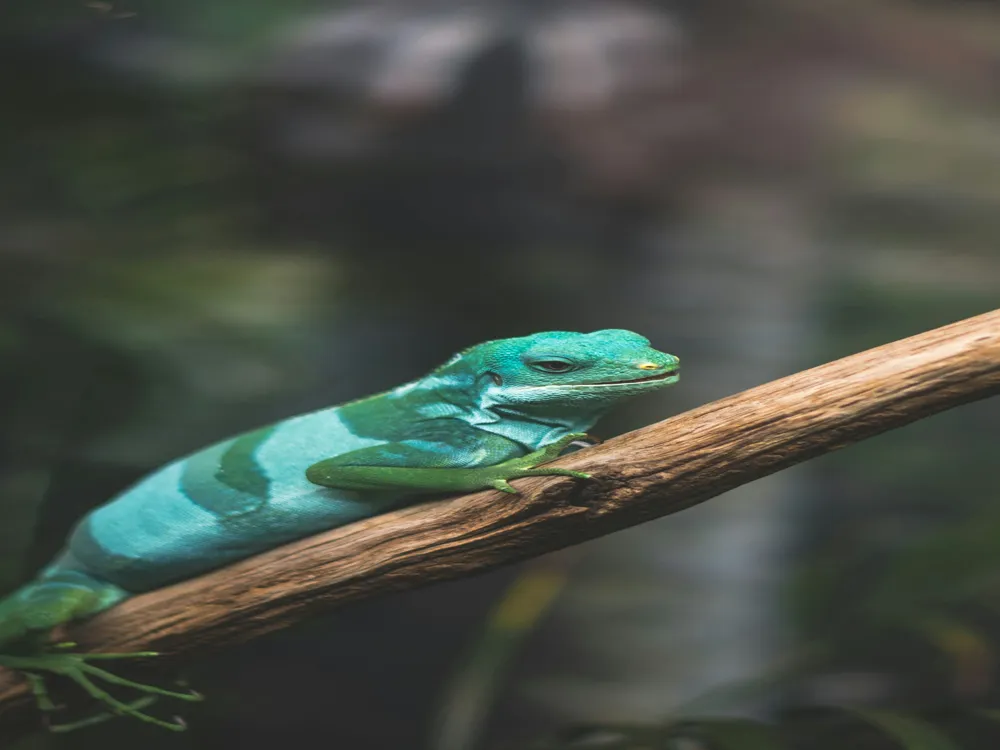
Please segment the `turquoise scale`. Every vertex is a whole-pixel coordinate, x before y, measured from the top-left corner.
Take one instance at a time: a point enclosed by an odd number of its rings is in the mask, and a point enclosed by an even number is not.
[[[381,441],[354,436],[342,423],[335,408],[287,420],[271,428],[219,443],[159,470],[107,504],[93,511],[76,529],[67,545],[71,557],[57,567],[78,566],[131,592],[146,591],[255,554],[280,544],[375,514],[391,504],[396,498],[362,499],[355,493],[319,487],[305,480],[305,469],[319,460],[353,450],[379,445]],[[253,451],[239,451],[248,441],[253,441]]]

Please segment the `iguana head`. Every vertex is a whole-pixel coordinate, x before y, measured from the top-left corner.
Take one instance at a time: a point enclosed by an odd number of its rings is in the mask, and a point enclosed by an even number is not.
[[[559,411],[578,408],[601,411],[623,399],[670,385],[678,381],[679,358],[651,347],[648,339],[628,330],[608,329],[586,334],[560,331],[538,333],[523,337],[490,341],[467,349],[437,371],[459,373],[475,378],[483,405],[513,408],[525,407],[532,411],[549,408]]]

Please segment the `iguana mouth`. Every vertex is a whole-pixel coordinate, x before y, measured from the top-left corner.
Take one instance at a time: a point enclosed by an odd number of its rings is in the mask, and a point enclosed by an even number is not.
[[[578,384],[578,386],[609,386],[630,384],[664,380],[676,376],[680,368],[674,368],[659,374],[649,377],[620,381],[603,382],[584,384]]]
[[[534,386],[521,386],[511,390],[518,390],[522,389],[531,390],[549,390],[553,389],[564,390],[613,387],[634,384],[642,384],[666,380],[677,377],[679,368],[675,368],[667,371],[650,377],[619,381],[586,383],[566,384],[553,384]]]

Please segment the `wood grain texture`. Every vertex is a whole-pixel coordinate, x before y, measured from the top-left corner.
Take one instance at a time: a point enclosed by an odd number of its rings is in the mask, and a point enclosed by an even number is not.
[[[98,651],[158,650],[183,660],[281,628],[337,606],[393,591],[469,575],[581,542],[678,511],[770,473],[958,405],[1000,393],[1000,309],[774,381],[627,434],[560,460],[558,465],[594,473],[591,483],[553,477],[515,480],[520,497],[489,491],[413,506],[294,543],[190,581],[140,596],[71,630],[70,637]],[[0,669],[0,738],[40,724],[21,680]]]

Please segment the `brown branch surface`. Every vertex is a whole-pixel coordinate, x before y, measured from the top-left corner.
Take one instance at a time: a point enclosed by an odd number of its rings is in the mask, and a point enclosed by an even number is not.
[[[489,491],[413,506],[290,544],[216,572],[135,598],[71,630],[70,637],[99,651],[157,650],[183,660],[278,629],[340,605],[389,592],[468,575],[572,545],[687,508],[757,478],[955,406],[1000,393],[1000,309],[774,381],[627,434],[560,460],[559,465],[594,473],[591,483],[553,477],[517,480],[520,497]],[[0,736],[39,722],[22,681],[0,669]]]

